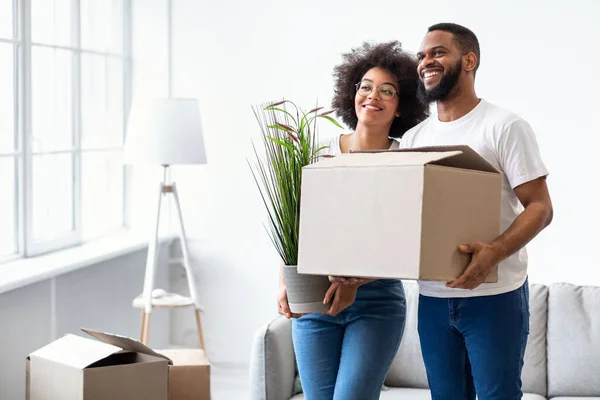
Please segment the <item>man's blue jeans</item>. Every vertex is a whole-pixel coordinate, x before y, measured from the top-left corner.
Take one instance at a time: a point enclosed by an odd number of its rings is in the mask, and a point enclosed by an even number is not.
[[[292,327],[294,346],[303,391],[307,400],[371,400],[378,399],[386,374],[399,347],[405,326],[406,304],[402,282],[395,280],[378,280],[359,287],[355,303],[334,317],[319,313],[313,313],[294,320]]]
[[[499,295],[464,298],[439,298],[419,296],[418,328],[423,356],[433,400],[474,400],[477,394],[478,400],[507,400],[522,399],[521,375],[526,344],[529,331],[529,298],[528,281],[519,289]]]

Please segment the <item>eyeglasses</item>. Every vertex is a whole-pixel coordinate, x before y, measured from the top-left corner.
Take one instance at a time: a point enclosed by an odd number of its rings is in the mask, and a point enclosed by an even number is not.
[[[390,100],[397,94],[396,90],[393,85],[388,84],[384,84],[378,87],[377,87],[368,81],[362,81],[356,84],[356,89],[358,94],[366,98],[376,88],[379,96],[384,100]]]

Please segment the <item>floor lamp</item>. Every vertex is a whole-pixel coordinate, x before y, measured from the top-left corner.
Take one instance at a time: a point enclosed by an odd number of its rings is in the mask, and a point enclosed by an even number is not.
[[[148,166],[162,166],[163,176],[157,191],[157,205],[154,216],[156,219],[154,229],[149,241],[143,290],[142,294],[133,300],[133,307],[142,308],[142,316],[140,341],[147,345],[151,313],[154,307],[167,308],[194,307],[198,333],[201,348],[205,350],[204,338],[201,321],[202,308],[199,302],[196,284],[191,266],[179,198],[176,184],[169,179],[169,169],[171,165],[190,164],[203,164],[207,163],[198,104],[195,99],[165,98],[152,101],[144,104],[134,104],[129,116],[124,154],[125,163],[135,167]],[[178,294],[166,293],[157,296],[154,286],[157,266],[157,246],[163,197],[172,196],[175,206],[177,227],[183,255],[183,263],[186,273],[190,296],[185,297]]]

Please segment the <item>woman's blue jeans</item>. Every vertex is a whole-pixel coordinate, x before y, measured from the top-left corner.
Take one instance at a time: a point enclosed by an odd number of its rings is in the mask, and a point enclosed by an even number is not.
[[[358,287],[355,303],[334,317],[320,313],[309,314],[293,321],[293,342],[303,391],[307,400],[365,400],[378,399],[384,381],[389,368],[398,350],[405,326],[406,306],[404,291],[400,280],[378,280]]]

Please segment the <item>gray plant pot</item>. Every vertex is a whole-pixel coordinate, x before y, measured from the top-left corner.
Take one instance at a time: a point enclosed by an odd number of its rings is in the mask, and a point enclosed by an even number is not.
[[[323,304],[326,292],[330,286],[330,283],[327,276],[299,274],[296,266],[284,266],[284,276],[287,293],[288,302],[291,313],[309,313],[326,311],[331,303]]]

